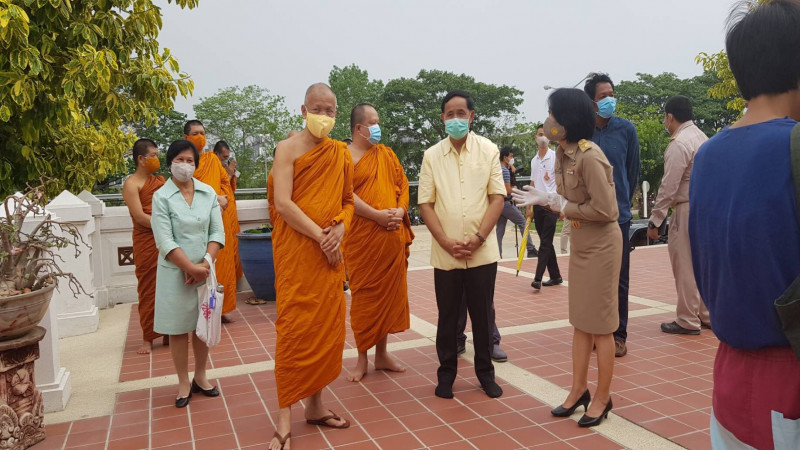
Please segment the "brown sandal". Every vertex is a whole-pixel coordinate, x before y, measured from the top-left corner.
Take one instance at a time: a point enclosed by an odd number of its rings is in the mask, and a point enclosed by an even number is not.
[[[282,446],[279,448],[283,449],[286,443],[291,437],[291,432],[288,432],[285,436],[281,436],[277,431],[275,431],[272,439],[276,439],[280,442],[278,443]]]
[[[326,427],[337,429],[344,429],[349,428],[350,424],[349,420],[344,420],[344,423],[340,425],[331,425],[326,422],[329,420],[335,420],[339,421],[343,419],[334,413],[330,409],[329,411],[331,414],[323,417],[319,419],[307,419],[306,421],[308,424]]]

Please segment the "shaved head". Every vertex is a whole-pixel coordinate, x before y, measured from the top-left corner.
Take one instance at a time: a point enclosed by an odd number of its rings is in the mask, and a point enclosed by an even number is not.
[[[305,104],[308,106],[310,99],[324,98],[332,97],[335,104],[336,101],[336,97],[332,89],[326,84],[321,82],[312,84],[307,90],[305,96]]]
[[[366,120],[366,116],[372,112],[377,117],[377,112],[373,105],[366,103],[360,103],[354,107],[351,111],[350,120],[350,125],[351,133],[354,132],[355,128],[358,124],[364,124]]]

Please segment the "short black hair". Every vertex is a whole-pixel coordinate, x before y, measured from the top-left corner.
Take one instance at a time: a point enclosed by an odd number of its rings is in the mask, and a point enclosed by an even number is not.
[[[591,77],[586,80],[584,87],[584,92],[589,96],[592,101],[595,101],[596,89],[598,84],[603,83],[607,83],[611,84],[612,90],[614,87],[614,83],[607,74],[603,73],[594,73]]]
[[[136,161],[140,155],[141,156],[146,157],[149,152],[150,148],[158,148],[157,144],[153,140],[146,138],[140,138],[134,143],[132,151],[134,161]]]
[[[367,103],[359,103],[352,108],[350,116],[350,129],[352,134],[356,126],[364,121],[365,113],[365,109],[368,107],[375,109],[374,105]]]
[[[566,132],[565,139],[569,142],[577,142],[583,139],[592,139],[595,127],[595,117],[594,102],[590,100],[586,93],[578,89],[566,88],[562,88],[554,91],[550,96],[548,100],[549,109],[557,122],[565,128]]]
[[[539,124],[536,129],[538,133],[538,131],[539,129],[543,129],[543,124]]]
[[[452,90],[446,94],[442,101],[441,106],[441,112],[444,113],[446,103],[455,97],[460,97],[465,99],[467,103],[467,107],[469,111],[474,111],[474,103],[472,98],[468,92],[461,90]]]
[[[693,108],[691,100],[687,97],[680,95],[670,97],[667,101],[664,108],[666,114],[672,114],[676,121],[680,123],[684,123],[693,119]]]
[[[741,5],[733,10],[728,20],[729,29],[726,38],[726,49],[730,67],[742,96],[746,101],[761,95],[777,95],[796,89],[800,80],[800,3],[796,0],[774,0],[751,9],[745,5]]]
[[[205,130],[205,128],[202,122],[196,119],[192,119],[192,120],[187,121],[184,126],[184,134],[188,136],[191,131],[191,128],[198,125],[203,127]]]
[[[227,149],[230,150],[230,148],[226,141],[222,140],[216,142],[213,149],[214,153],[219,154],[221,153],[223,149]]]
[[[200,155],[194,144],[189,141],[180,139],[182,140],[177,140],[171,143],[167,151],[166,158],[166,163],[168,167],[170,167],[174,158],[181,153],[186,150],[191,149],[194,154],[194,164],[196,169],[198,167]]]
[[[505,158],[509,156],[509,154],[512,154],[516,153],[514,148],[510,147],[503,147],[500,151],[500,161],[502,162]]]

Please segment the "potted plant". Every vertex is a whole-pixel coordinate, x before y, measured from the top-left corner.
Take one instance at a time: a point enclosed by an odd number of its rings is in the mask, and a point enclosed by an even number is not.
[[[264,300],[275,301],[275,275],[273,261],[272,236],[272,226],[265,224],[260,227],[237,234],[239,241],[239,253],[244,274],[253,291],[256,299],[247,303],[256,304],[261,304]]]
[[[40,185],[29,189],[26,193],[7,196],[3,204],[4,211],[0,211],[0,341],[16,338],[24,335],[37,326],[46,313],[58,278],[66,278],[73,294],[86,293],[79,281],[70,273],[63,272],[57,263],[64,260],[56,252],[60,249],[74,246],[76,257],[80,254],[80,246],[89,247],[74,225],[53,220],[43,206],[46,179]],[[35,218],[35,224],[25,223],[28,218]]]

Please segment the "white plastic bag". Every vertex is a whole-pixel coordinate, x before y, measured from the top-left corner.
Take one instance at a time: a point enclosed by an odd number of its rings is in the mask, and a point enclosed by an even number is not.
[[[199,312],[196,330],[197,337],[204,341],[209,348],[216,346],[221,341],[221,319],[224,295],[222,291],[222,286],[217,283],[214,263],[211,259],[210,254],[205,254],[205,260],[209,262],[210,272],[204,284],[197,287]]]

